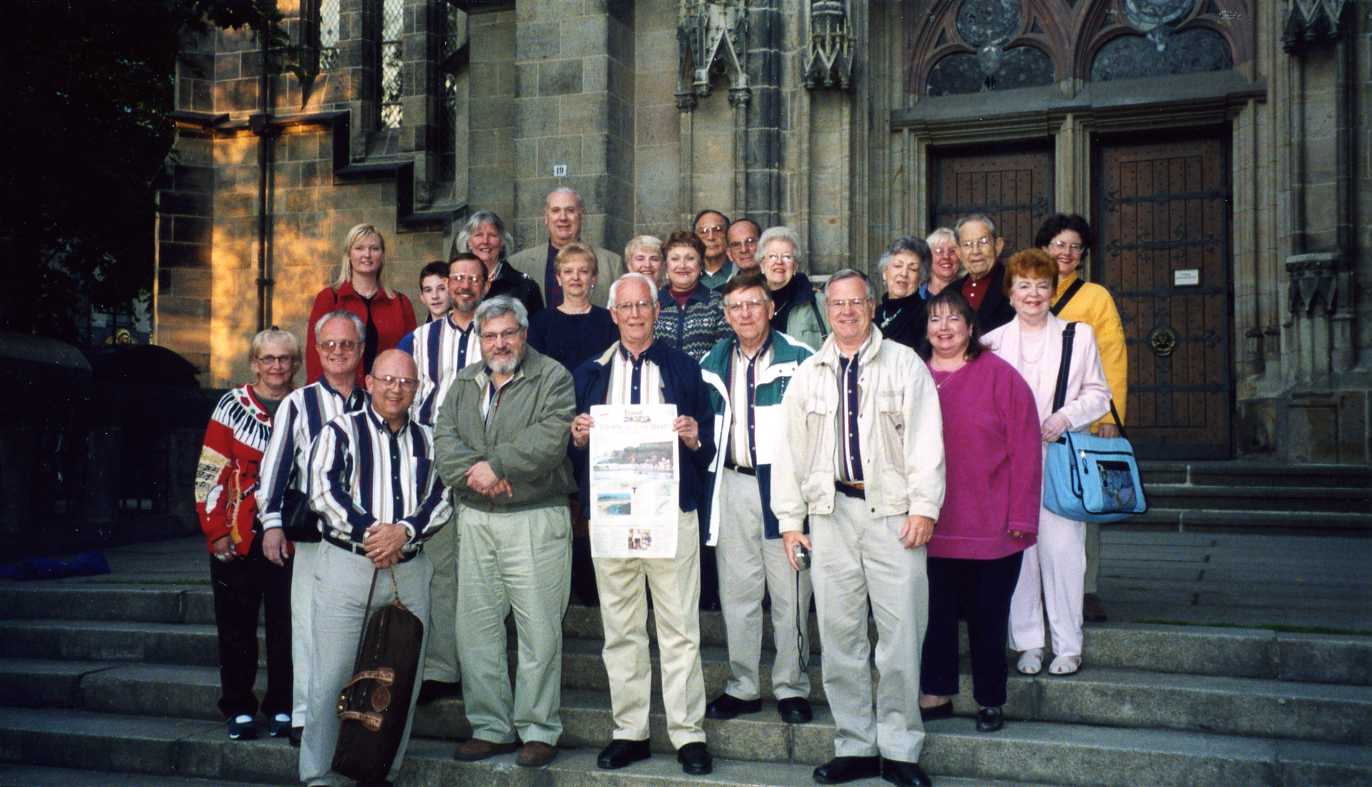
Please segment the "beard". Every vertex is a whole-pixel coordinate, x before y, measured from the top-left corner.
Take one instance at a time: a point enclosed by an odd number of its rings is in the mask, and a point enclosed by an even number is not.
[[[519,354],[510,353],[512,354],[496,359],[488,359],[487,364],[494,373],[501,374],[512,374],[517,368],[523,357]]]

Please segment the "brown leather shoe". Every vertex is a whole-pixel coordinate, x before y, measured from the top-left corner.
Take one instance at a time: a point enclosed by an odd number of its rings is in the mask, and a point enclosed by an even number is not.
[[[522,767],[535,768],[546,766],[556,757],[557,751],[555,747],[539,741],[532,741],[522,744],[516,759],[516,764]]]
[[[468,762],[475,762],[499,755],[514,752],[516,748],[516,742],[498,743],[472,738],[457,745],[453,755],[455,759]]]

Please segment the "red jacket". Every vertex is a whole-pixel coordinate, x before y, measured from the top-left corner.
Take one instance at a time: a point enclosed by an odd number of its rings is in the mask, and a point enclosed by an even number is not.
[[[234,551],[245,556],[252,544],[257,507],[254,495],[258,479],[258,467],[271,435],[272,420],[249,384],[226,392],[216,405],[207,428],[195,478],[195,496],[196,510],[210,550],[214,541],[226,536],[231,536]]]
[[[315,346],[314,325],[323,315],[340,308],[355,314],[366,324],[368,320],[368,301],[359,296],[348,281],[335,290],[332,286],[324,288],[316,296],[306,328],[306,351],[307,383],[316,382],[322,375],[322,368]],[[377,354],[397,346],[400,340],[417,327],[414,307],[404,294],[397,292],[394,297],[388,297],[383,287],[370,298],[371,321],[378,334]],[[364,359],[357,369],[357,385],[363,385],[373,359]]]

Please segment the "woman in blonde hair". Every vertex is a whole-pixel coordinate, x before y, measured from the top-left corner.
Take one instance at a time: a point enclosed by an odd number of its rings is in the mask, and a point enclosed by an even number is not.
[[[350,229],[344,242],[344,253],[336,281],[316,294],[307,325],[313,325],[326,313],[339,309],[344,309],[358,316],[365,326],[363,357],[357,371],[357,383],[362,385],[374,359],[383,351],[395,347],[401,339],[417,327],[414,307],[406,296],[385,286],[382,277],[385,257],[384,237],[372,224],[359,224]],[[319,380],[322,370],[315,348],[313,331],[307,331],[306,363],[308,383]]]

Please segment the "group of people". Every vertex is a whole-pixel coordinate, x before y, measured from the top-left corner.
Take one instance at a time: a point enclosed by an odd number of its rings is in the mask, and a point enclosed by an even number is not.
[[[703,721],[761,712],[763,616],[772,622],[771,688],[782,721],[811,722],[808,621],[812,600],[817,615],[825,694],[836,726],[834,758],[813,772],[819,784],[879,776],[897,784],[929,784],[919,764],[926,720],[949,716],[958,687],[958,618],[968,621],[978,731],[1001,729],[1008,671],[1006,647],[1019,652],[1018,671],[1058,674],[1080,669],[1084,610],[1096,559],[1088,529],[1040,506],[1043,448],[1069,430],[1101,429],[1112,398],[1123,415],[1127,375],[1122,326],[1108,291],[1079,279],[1091,229],[1078,215],[1049,217],[1034,247],[1008,256],[991,218],[974,214],[926,239],[898,238],[879,260],[884,295],[858,270],[835,271],[816,292],[796,232],[702,210],[690,231],[632,238],[622,256],[580,241],[582,199],[560,187],[544,203],[548,243],[515,254],[501,218],[487,210],[471,214],[452,259],[424,267],[418,284],[429,319],[421,326],[407,297],[383,284],[385,240],[370,224],[349,232],[338,280],[317,295],[306,332],[307,386],[292,388],[302,353],[294,334],[273,328],[256,335],[249,352],[255,381],[227,392],[213,412],[196,478],[196,499],[211,554],[224,712],[231,739],[256,735],[257,611],[266,608],[268,732],[300,745],[299,778],[307,785],[332,783],[338,694],[348,681],[366,609],[398,601],[425,621],[424,655],[412,705],[461,692],[472,733],[453,753],[466,762],[514,752],[520,766],[539,767],[555,759],[561,731],[562,622],[574,583],[589,585],[600,606],[614,729],[597,766],[615,770],[648,758],[651,673],[646,614],[652,597],[668,736],[685,774],[712,771]],[[664,558],[573,557],[589,511],[589,453],[596,405],[674,405],[678,455],[676,555]],[[725,691],[707,702],[701,665],[699,609],[713,593],[723,614],[730,667]],[[1052,406],[1067,323],[1077,322],[1063,405]],[[506,636],[506,618],[514,619],[517,661],[511,684]],[[870,666],[869,616],[875,624],[875,684]]]

